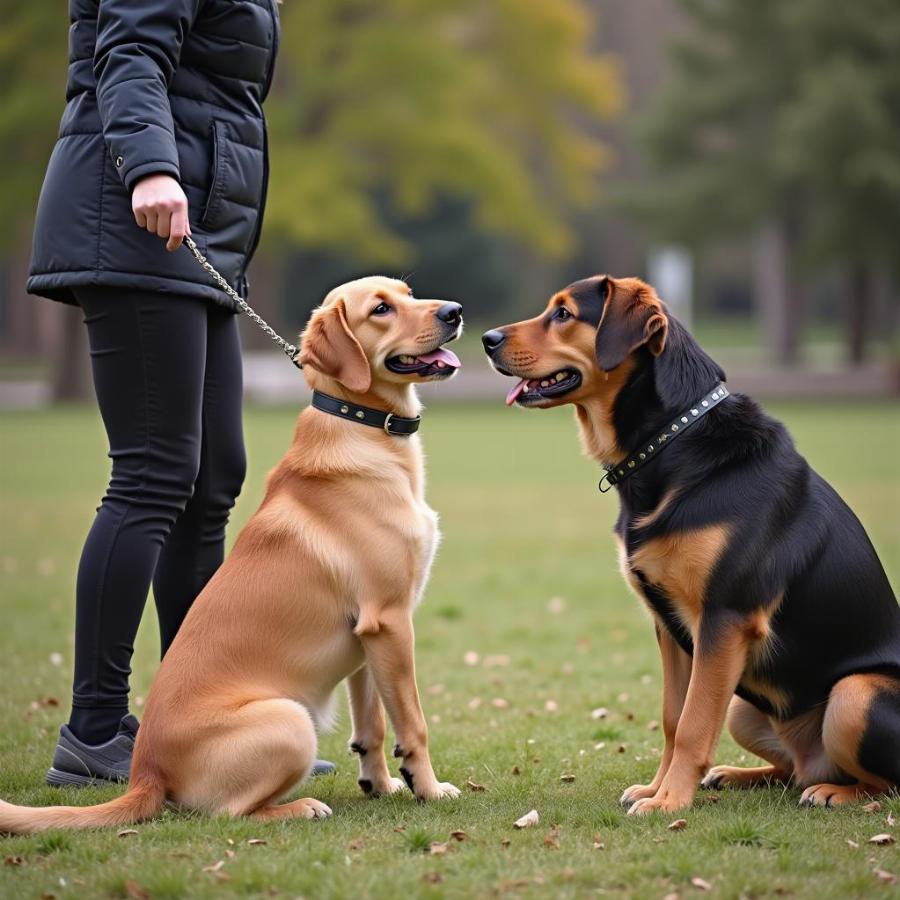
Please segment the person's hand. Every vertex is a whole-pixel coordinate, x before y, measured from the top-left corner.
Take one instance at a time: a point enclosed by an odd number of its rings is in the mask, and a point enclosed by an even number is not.
[[[185,235],[191,235],[188,213],[188,205],[186,196],[177,180],[166,174],[155,174],[144,177],[137,182],[132,192],[132,208],[137,225],[151,233],[167,239],[166,248],[169,252],[180,248]]]

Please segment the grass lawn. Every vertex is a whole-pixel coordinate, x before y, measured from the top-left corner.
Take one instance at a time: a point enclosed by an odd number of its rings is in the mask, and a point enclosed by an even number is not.
[[[610,531],[617,501],[596,491],[597,467],[580,457],[571,412],[527,413],[502,409],[500,382],[496,407],[439,407],[428,413],[422,432],[429,459],[429,501],[442,515],[443,542],[424,603],[417,615],[419,678],[438,776],[464,787],[470,780],[485,790],[465,789],[460,800],[419,807],[409,794],[375,801],[364,798],[356,786],[356,763],[347,751],[348,717],[320,743],[321,754],[338,761],[339,773],[303,788],[334,808],[329,821],[261,824],[167,814],[121,838],[111,831],[0,839],[0,898],[276,896],[293,897],[666,897],[897,897],[899,888],[878,880],[874,869],[900,874],[900,847],[867,844],[874,834],[900,831],[887,817],[900,820],[900,798],[882,801],[881,809],[799,810],[796,789],[700,795],[681,832],[666,828],[676,816],[630,819],[616,803],[624,787],[652,777],[660,750],[660,671],[650,622],[618,574]],[[0,613],[0,797],[20,803],[95,802],[116,795],[116,788],[59,793],[42,785],[58,726],[66,717],[72,658],[73,580],[80,545],[104,485],[107,466],[98,416],[85,408],[0,416]],[[780,407],[802,450],[860,514],[896,586],[900,581],[900,475],[897,452],[900,418],[896,407],[822,404]],[[261,497],[263,477],[289,443],[295,410],[248,410],[246,423],[251,473],[234,520],[244,522]],[[159,649],[149,608],[134,659],[134,710],[140,715]],[[534,807],[541,814],[538,827],[516,832],[512,822]],[[725,737],[717,759],[738,764],[746,757]],[[599,706],[609,710],[605,719],[591,717]]]

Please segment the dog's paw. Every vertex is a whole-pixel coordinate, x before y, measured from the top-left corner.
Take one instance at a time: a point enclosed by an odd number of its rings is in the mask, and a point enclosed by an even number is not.
[[[459,797],[461,793],[460,789],[450,783],[443,783],[437,782],[426,792],[416,792],[417,799],[421,801],[430,801],[444,799],[454,799]]]
[[[323,819],[332,815],[332,809],[324,803],[313,798],[305,798],[297,803],[300,817],[310,819]]]
[[[390,795],[402,791],[407,787],[403,779],[387,776],[386,779],[377,781],[361,778],[359,780],[359,784],[364,793],[373,798]]]
[[[671,813],[689,807],[692,802],[693,797],[682,798],[670,793],[663,793],[659,792],[653,796],[638,799],[629,808],[628,815],[648,815],[655,812]]]
[[[810,786],[802,793],[799,803],[800,807],[830,807],[854,802],[863,797],[871,796],[862,785],[857,784],[849,785],[839,785],[823,783]]]
[[[636,784],[626,789],[621,796],[619,800],[620,804],[627,807],[632,806],[636,801],[654,796],[657,790],[651,785]]]
[[[744,768],[722,765],[713,767],[701,781],[700,786],[705,789],[733,788],[738,789],[747,788],[766,784],[773,780],[786,781],[790,776],[773,766],[753,768]]]

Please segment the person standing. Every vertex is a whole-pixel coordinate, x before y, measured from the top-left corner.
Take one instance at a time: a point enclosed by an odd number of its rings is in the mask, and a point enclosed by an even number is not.
[[[247,295],[246,269],[259,240],[268,180],[267,138],[262,105],[270,87],[279,39],[279,16],[275,0],[70,0],[69,60],[66,105],[38,203],[28,292],[81,307],[87,327],[95,392],[109,442],[113,473],[83,548],[77,576],[74,679],[71,717],[62,728],[47,783],[65,785],[127,779],[138,722],[127,707],[134,640],[152,582],[163,655],[191,604],[223,560],[226,523],[245,476],[246,463],[242,431],[242,372],[236,308],[187,252],[176,252],[187,234],[242,297]]]

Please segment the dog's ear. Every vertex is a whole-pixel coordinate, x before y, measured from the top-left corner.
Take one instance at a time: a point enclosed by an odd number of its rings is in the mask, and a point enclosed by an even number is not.
[[[645,344],[654,356],[659,356],[665,348],[668,332],[668,318],[660,302],[652,288],[636,279],[615,280],[607,278],[607,295],[595,342],[595,352],[598,365],[604,371],[615,369],[632,353]]]
[[[302,336],[300,363],[335,379],[352,391],[364,394],[371,386],[371,368],[362,348],[350,329],[346,316],[346,309],[343,299],[338,299],[328,308],[314,314]]]

